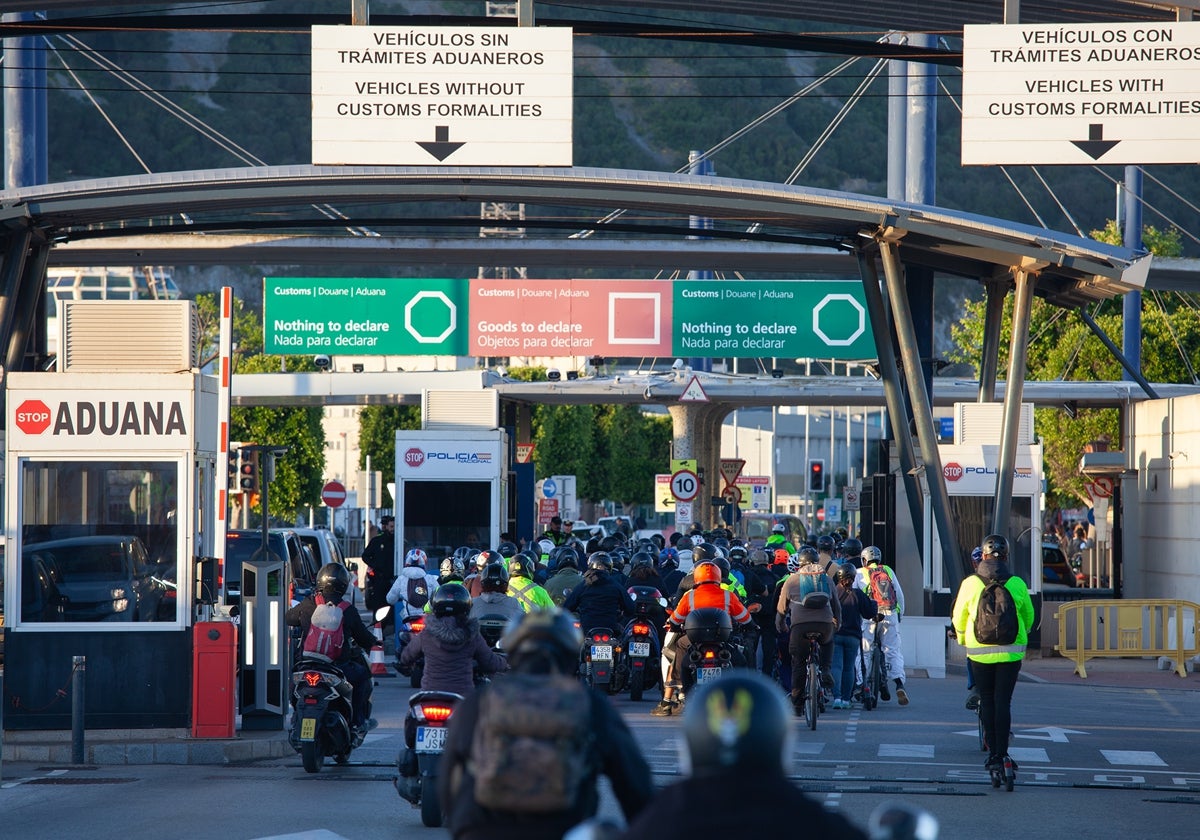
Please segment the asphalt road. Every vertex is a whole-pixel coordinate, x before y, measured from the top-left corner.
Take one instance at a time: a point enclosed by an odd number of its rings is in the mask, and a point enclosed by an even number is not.
[[[953,676],[945,680],[917,678],[909,680],[910,705],[883,704],[875,711],[829,711],[811,732],[797,719],[789,765],[793,780],[825,805],[865,827],[869,812],[881,802],[901,800],[930,809],[941,821],[943,838],[994,836],[998,830],[1018,836],[1144,837],[1188,830],[1200,813],[1200,757],[1194,747],[1200,726],[1200,691],[1020,682],[1015,699],[1015,735],[1010,752],[1020,764],[1016,791],[993,790],[983,769],[974,716],[963,709],[963,680]],[[316,840],[341,836],[351,840],[446,834],[420,825],[419,812],[397,796],[391,784],[408,687],[405,679],[386,679],[376,689],[376,716],[381,723],[346,766],[327,765],[319,775],[305,774],[297,756],[236,766],[149,766],[53,767],[4,762],[0,796],[0,835],[25,840],[82,836],[94,840],[143,840],[215,834],[229,840],[299,836]],[[632,727],[661,785],[676,777],[679,720],[649,717],[650,702],[614,701]],[[619,814],[610,798],[605,798],[604,813]]]

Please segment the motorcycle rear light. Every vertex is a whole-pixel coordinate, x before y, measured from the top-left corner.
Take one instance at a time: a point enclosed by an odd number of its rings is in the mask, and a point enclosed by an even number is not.
[[[307,684],[314,687],[320,683],[321,679],[321,674],[317,672],[305,672],[304,679]]]
[[[610,636],[607,634],[596,634],[592,637],[594,641],[602,642],[606,643],[610,641]]]
[[[709,650],[705,650],[703,653],[703,658],[706,660],[711,660],[716,658],[716,654],[715,651]]]
[[[424,720],[435,723],[447,721],[453,711],[452,707],[443,705],[422,705],[418,707],[424,719]]]
[[[649,635],[651,631],[650,625],[640,624],[635,624],[633,627],[633,633],[636,635]]]
[[[425,626],[424,618],[418,618],[410,623],[409,628],[412,633],[418,633],[422,632]]]
[[[316,705],[319,700],[315,697],[305,697],[305,703],[309,705]]]

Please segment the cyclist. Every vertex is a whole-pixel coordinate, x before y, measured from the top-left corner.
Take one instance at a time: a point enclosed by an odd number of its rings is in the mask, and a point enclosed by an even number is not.
[[[772,533],[765,541],[765,547],[769,551],[779,548],[785,549],[790,554],[795,554],[796,548],[787,537],[786,532],[786,526],[782,523],[777,523],[772,526]]]
[[[876,627],[882,628],[878,638],[884,654],[888,679],[894,682],[898,704],[902,706],[909,702],[904,683],[905,671],[901,647],[900,624],[904,606],[904,595],[894,571],[882,563],[882,551],[873,545],[861,549],[862,568],[858,572],[859,587],[873,599],[877,606],[877,615],[869,628],[870,638],[863,637],[869,651],[877,636]],[[886,701],[891,698],[885,682],[881,687],[881,700]]]
[[[810,632],[819,634],[822,680],[827,688],[833,688],[829,674],[833,652],[832,636],[841,619],[841,602],[835,597],[829,577],[820,565],[816,549],[805,545],[795,556],[796,571],[785,580],[780,588],[776,609],[776,630],[788,634],[788,650],[791,660],[791,698],[797,714],[803,714],[803,704],[806,690],[820,690],[820,687],[806,687],[809,641],[806,637]]]
[[[1010,571],[1008,564],[1009,548],[1007,539],[1000,535],[988,535],[981,544],[982,559],[975,574],[964,579],[957,594],[952,614],[958,642],[966,647],[980,697],[980,714],[989,751],[986,767],[992,771],[1005,760],[1011,729],[1011,701],[1024,657],[1028,634],[1034,619],[1034,610],[1025,581]],[[975,625],[980,600],[990,580],[1000,581],[1010,594],[1017,613],[1018,625],[1015,642],[1005,645],[985,645],[976,640]]]

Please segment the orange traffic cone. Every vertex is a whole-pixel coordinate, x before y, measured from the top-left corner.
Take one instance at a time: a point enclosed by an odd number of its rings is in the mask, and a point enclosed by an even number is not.
[[[397,676],[387,668],[384,660],[383,637],[381,623],[377,622],[373,626],[373,633],[379,645],[372,648],[369,655],[370,671],[373,677],[393,677]]]

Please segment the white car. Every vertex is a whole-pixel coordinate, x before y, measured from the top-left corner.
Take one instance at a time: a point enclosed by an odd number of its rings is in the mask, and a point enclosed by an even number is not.
[[[359,583],[356,565],[348,562],[342,552],[341,547],[333,533],[326,529],[295,528],[294,530],[301,542],[311,550],[320,567],[328,563],[337,563],[347,567],[351,574],[351,586],[347,593],[352,606],[359,612],[368,628],[374,623],[374,618],[366,610],[364,596]]]

